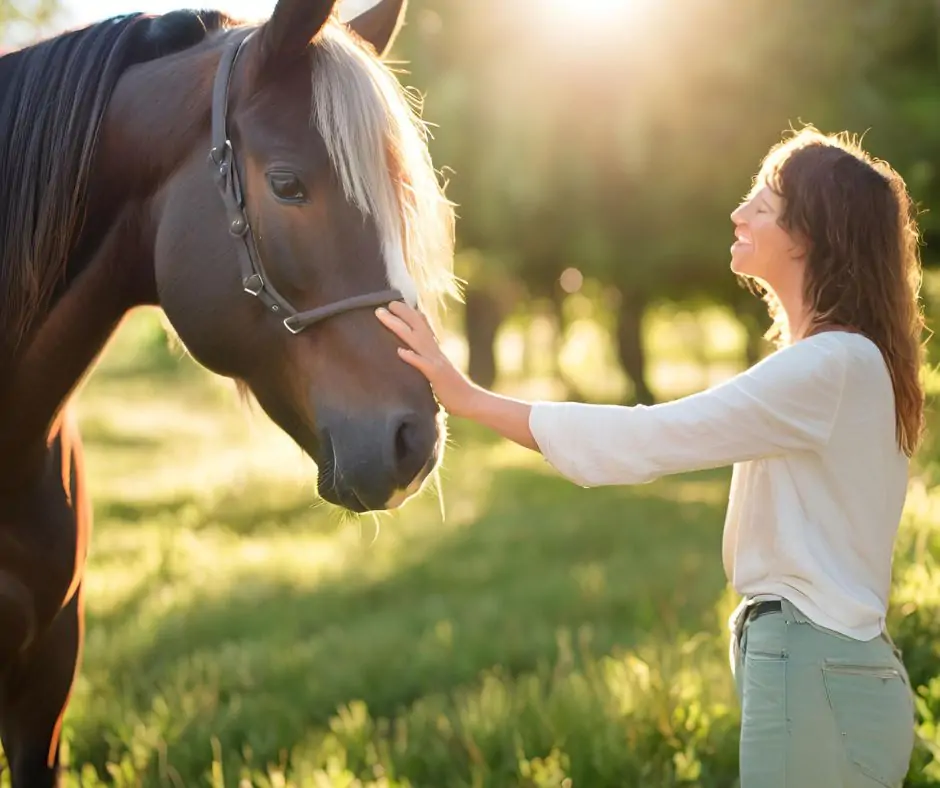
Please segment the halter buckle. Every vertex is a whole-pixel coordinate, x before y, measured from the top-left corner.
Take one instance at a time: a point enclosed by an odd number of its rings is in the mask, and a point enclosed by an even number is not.
[[[243,287],[244,291],[256,297],[260,295],[264,288],[264,283],[260,275],[255,272],[243,280]]]
[[[293,327],[291,322],[295,316],[287,318],[283,320],[283,324],[288,331],[293,335],[297,335],[304,330],[304,326]]]
[[[222,181],[228,178],[230,172],[233,155],[233,149],[229,140],[226,140],[222,146],[213,146],[210,150],[208,158],[208,165],[213,172],[214,176],[217,181]]]

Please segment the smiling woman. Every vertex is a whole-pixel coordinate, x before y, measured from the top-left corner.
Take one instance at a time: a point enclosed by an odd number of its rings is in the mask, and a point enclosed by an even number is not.
[[[730,619],[730,664],[741,704],[739,761],[741,786],[900,786],[909,767],[914,743],[914,702],[906,667],[886,628],[895,542],[907,492],[909,461],[922,438],[924,394],[919,375],[923,359],[924,322],[919,303],[921,268],[915,212],[904,181],[887,163],[873,158],[847,135],[824,135],[810,127],[775,145],[765,158],[747,199],[731,213],[737,239],[732,252],[732,271],[765,291],[774,321],[777,350],[752,367],[707,390],[652,406],[621,406],[572,402],[528,402],[499,395],[474,384],[450,363],[424,319],[407,304],[392,302],[377,318],[403,341],[402,359],[426,375],[444,409],[541,454],[562,476],[583,487],[646,484],[669,475],[733,465],[721,557],[728,579],[743,600]]]

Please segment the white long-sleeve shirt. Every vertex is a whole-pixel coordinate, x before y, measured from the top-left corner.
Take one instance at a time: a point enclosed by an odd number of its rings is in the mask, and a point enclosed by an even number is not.
[[[893,547],[907,491],[909,462],[896,442],[893,388],[878,346],[860,334],[832,331],[806,338],[775,352],[747,370],[712,388],[671,402],[633,407],[547,402],[533,404],[529,426],[544,457],[562,475],[583,487],[645,483],[668,474],[734,465],[721,550],[725,573],[738,594],[750,596],[769,594],[786,598],[818,624],[861,640],[877,636],[883,628],[890,591]]]

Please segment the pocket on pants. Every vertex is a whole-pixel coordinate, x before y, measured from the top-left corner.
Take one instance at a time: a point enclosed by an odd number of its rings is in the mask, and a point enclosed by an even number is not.
[[[914,711],[909,688],[900,670],[892,664],[868,664],[829,659],[823,664],[823,675],[828,701],[838,726],[847,756],[857,769],[869,777],[890,788],[900,786],[908,770],[914,743]]]

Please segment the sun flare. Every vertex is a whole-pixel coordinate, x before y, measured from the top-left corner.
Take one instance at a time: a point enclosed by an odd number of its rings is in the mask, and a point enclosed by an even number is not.
[[[636,4],[635,0],[548,0],[545,4],[548,10],[552,13],[560,14],[567,17],[582,19],[586,21],[598,21],[603,23],[607,19],[621,15],[632,5]]]
[[[559,35],[565,38],[573,37],[590,41],[607,41],[611,39],[622,39],[630,31],[638,31],[651,6],[655,5],[654,0],[530,0],[524,7],[535,12],[531,18],[540,20],[543,31],[553,38]]]

